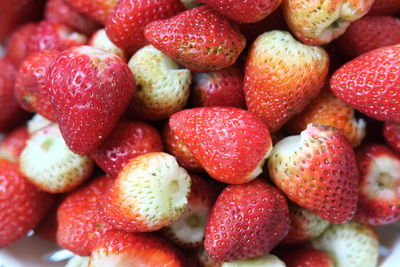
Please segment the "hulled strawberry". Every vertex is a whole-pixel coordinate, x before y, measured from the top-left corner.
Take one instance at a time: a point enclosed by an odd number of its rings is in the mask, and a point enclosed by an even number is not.
[[[24,236],[24,234],[36,226],[46,213],[52,204],[53,199],[51,195],[41,191],[27,181],[24,176],[20,173],[18,165],[19,164],[10,162],[4,159],[0,159],[0,188],[1,192],[0,205],[0,248],[6,247],[6,246]]]
[[[330,1],[318,0],[314,1],[302,0],[283,0],[282,5],[286,21],[291,30],[298,39],[307,44],[314,45],[319,45],[328,43],[335,39],[344,33],[351,22],[355,21],[367,14],[375,0],[342,0]]]
[[[28,41],[30,37],[35,31],[36,27],[36,23],[28,23],[16,29],[10,36],[7,43],[7,47],[6,58],[11,61],[14,65],[18,67],[28,55],[27,47],[28,45]]]
[[[295,248],[289,249],[278,255],[283,260],[287,267],[305,267],[309,266],[322,267],[335,267],[334,262],[331,256],[325,252],[313,248],[307,247],[299,247]]]
[[[245,108],[245,102],[243,88],[243,71],[237,67],[230,67],[225,69],[213,72],[203,73],[194,73],[193,76],[191,95],[191,101],[194,106],[228,106],[241,108]]]
[[[100,211],[104,220],[110,224],[116,229],[132,232],[146,232],[158,230],[179,219],[180,215],[186,210],[190,191],[190,178],[187,172],[179,166],[174,157],[166,153],[160,152],[154,152],[138,156],[130,160],[121,171],[110,190],[102,201]]]
[[[321,48],[308,46],[296,41],[288,32],[276,31],[272,31],[260,35],[253,44],[247,57],[245,75],[244,90],[248,109],[263,119],[271,131],[276,131],[293,116],[301,112],[311,100],[317,96],[325,81],[328,71],[329,61],[327,53]]]
[[[17,75],[14,89],[15,91],[15,95],[20,104],[25,110],[38,113],[50,120],[56,121],[56,117],[53,106],[51,105],[49,91],[47,87],[47,76],[49,68],[54,59],[58,56],[60,52],[56,50],[46,50],[44,51],[38,51],[33,53],[24,60],[20,67]]]
[[[355,213],[357,203],[358,187],[358,175],[355,155],[350,143],[346,139],[336,128],[315,124],[310,124],[300,135],[287,137],[277,143],[272,152],[268,162],[268,169],[272,180],[287,196],[290,199],[298,205],[307,209],[324,219],[332,223],[343,223],[351,220]]]
[[[78,155],[69,150],[60,132],[57,123],[39,130],[32,135],[28,141],[26,146],[22,152],[20,158],[20,165],[21,171],[27,178],[31,182],[44,191],[55,193],[60,193],[69,191],[77,187],[92,174],[94,163],[92,159],[87,156]]]
[[[288,234],[282,242],[284,244],[293,244],[302,243],[308,241],[317,237],[331,224],[327,221],[314,214],[310,211],[302,207],[293,204],[289,206],[291,220],[291,224],[290,229]]]
[[[191,79],[191,72],[187,69],[181,69],[180,65],[172,59],[154,47],[150,45],[138,50],[129,61],[128,65],[135,77],[137,84],[137,93],[130,106],[130,112],[137,118],[148,120],[160,120],[168,118],[172,114],[180,110],[185,106],[188,99]]]
[[[22,127],[16,129],[9,133],[0,143],[0,158],[3,158],[13,162],[18,162],[21,153],[25,147],[30,136],[30,135],[26,126],[22,126]]]
[[[269,267],[286,267],[285,263],[276,256],[274,255],[268,254],[263,256],[255,258],[236,261],[222,264],[221,267],[262,267],[260,266]]]
[[[113,43],[125,50],[130,52],[134,52],[149,43],[145,38],[144,33],[144,28],[151,22],[157,20],[169,18],[179,13],[185,9],[180,1],[181,0],[119,0],[108,19],[106,25],[107,34]]]
[[[174,156],[180,165],[186,169],[186,170],[198,172],[202,171],[202,168],[188,148],[171,129],[167,122],[164,128],[162,134],[166,152],[167,152]]]
[[[201,246],[204,240],[206,224],[210,215],[211,209],[214,203],[216,195],[212,187],[202,178],[191,173],[191,190],[188,202],[188,206],[186,212],[183,213],[178,220],[163,228],[162,231],[165,237],[177,245],[184,248],[192,248]]]
[[[398,85],[400,82],[400,45],[395,45],[374,50],[364,54],[349,62],[344,65],[336,71],[330,81],[332,91],[343,101],[363,113],[377,120],[400,122],[400,91]]]
[[[268,130],[265,124],[253,114],[248,111],[236,108],[228,107],[204,107],[200,108],[188,109],[174,114],[170,117],[169,124],[173,132],[189,149],[199,163],[214,179],[231,184],[239,184],[247,182],[257,177],[262,171],[263,164],[268,157],[272,148],[271,138]]]
[[[82,256],[88,256],[96,245],[99,238],[106,232],[112,229],[111,226],[104,222],[101,218],[98,212],[99,204],[104,195],[113,183],[113,178],[106,176],[102,176],[97,178],[96,178],[88,184],[69,194],[62,202],[57,211],[58,228],[57,231],[57,241],[60,246]]]
[[[112,230],[103,235],[93,250],[90,258],[89,267],[116,266],[138,266],[167,267],[182,267],[187,266],[183,260],[180,252],[164,240],[153,233],[127,233],[122,231]]]
[[[66,4],[70,6],[80,13],[85,15],[99,23],[103,25],[106,23],[108,17],[111,13],[116,4],[117,4],[118,0],[64,0]]]
[[[158,132],[154,127],[147,123],[135,121],[120,121],[104,142],[91,155],[98,165],[107,173],[113,176],[117,176],[124,166],[133,158],[137,156],[152,152],[158,152],[163,150],[163,146],[160,134]]]
[[[400,124],[396,123],[385,122],[383,130],[383,135],[386,142],[390,147],[398,152],[400,152]]]
[[[93,34],[90,39],[87,45],[97,48],[105,50],[118,56],[125,60],[126,60],[126,52],[121,49],[114,44],[108,37],[104,28],[100,29]]]
[[[343,52],[349,57],[353,58],[370,51],[379,48],[400,43],[400,19],[388,16],[366,16],[352,23],[343,36],[338,39],[338,44]]]
[[[54,107],[61,132],[69,148],[75,153],[88,154],[94,151],[107,137],[130,102],[135,92],[135,80],[132,73],[124,61],[119,57],[106,51],[88,46],[82,46],[69,49],[61,53],[51,66],[48,75],[48,87],[50,91],[51,101]]]
[[[45,118],[39,114],[35,114],[27,123],[27,126],[29,134],[31,134],[31,135],[37,131],[50,125],[55,123]]]
[[[183,12],[176,16],[169,19],[161,20],[150,23],[145,29],[145,37],[153,46],[162,51],[182,65],[194,71],[201,72],[213,71],[225,68],[233,65],[245,46],[246,40],[226,18],[204,5]]]
[[[400,220],[400,155],[393,152],[387,147],[383,145],[371,144],[363,147],[357,151],[357,161],[360,174],[359,185],[359,198],[356,216],[357,220],[370,225],[380,225],[389,224]]]
[[[43,21],[38,23],[33,34],[32,34],[28,40],[27,48],[28,54],[32,54],[33,52],[47,50],[57,50],[62,51],[71,47],[83,45],[87,42],[86,36],[75,31],[71,28],[63,24],[47,21]]]
[[[375,15],[388,15],[395,14],[398,12],[400,12],[400,2],[397,0],[375,0],[374,3],[371,8],[370,13],[370,14]]]
[[[332,225],[319,237],[311,242],[312,247],[327,252],[332,258],[336,267],[360,266],[367,267],[376,267],[379,253],[379,247],[378,238],[375,230],[371,227],[355,221],[351,222],[346,224]]]
[[[329,88],[325,88],[301,113],[289,121],[285,126],[285,127],[290,133],[297,134],[306,129],[308,124],[311,123],[322,124],[334,127],[341,131],[353,146],[358,146],[363,139],[366,133],[366,122],[361,119],[357,121],[354,115],[354,109],[349,105],[339,99],[331,92]]]
[[[205,240],[204,245],[206,250],[212,259],[218,262],[228,262],[258,257],[266,254],[280,242],[285,237],[289,230],[290,224],[289,210],[285,196],[278,190],[264,181],[260,178],[245,184],[237,185],[230,185],[223,190],[213,207],[210,218],[207,224]]]
[[[253,23],[262,20],[270,14],[281,4],[281,0],[251,0],[246,2],[238,0],[224,0],[220,1],[204,0],[198,0],[208,6],[209,6],[228,18],[235,21],[242,23]]]

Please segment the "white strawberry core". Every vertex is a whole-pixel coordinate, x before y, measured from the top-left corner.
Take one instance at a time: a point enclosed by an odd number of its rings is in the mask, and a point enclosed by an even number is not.
[[[65,266],[66,267],[87,267],[89,263],[90,257],[82,257],[78,255],[74,255],[68,262]]]
[[[137,261],[140,260],[135,256],[133,251],[124,251],[121,253],[112,253],[108,254],[107,252],[104,252],[101,250],[97,251],[93,251],[90,260],[89,267],[112,267],[110,266],[116,267],[137,266],[141,266],[138,264],[144,264]]]
[[[37,131],[48,126],[53,123],[49,120],[38,114],[36,114],[29,120],[27,124],[28,126],[28,131],[31,135],[32,134]]]
[[[304,134],[305,136],[305,131],[303,131],[300,135],[290,136],[283,139],[278,142],[273,149],[273,151],[283,155],[290,155],[294,154],[294,152],[298,150],[301,145]]]
[[[94,56],[101,58],[107,58],[111,56],[109,55],[113,55],[106,51],[101,49],[95,48],[90,46],[84,45],[85,46],[80,46],[75,48],[74,51],[80,54]]]
[[[267,255],[256,258],[244,260],[241,260],[227,263],[223,263],[221,267],[286,267],[285,263],[275,256],[270,254],[267,254]]]
[[[84,43],[86,42],[86,38],[85,35],[73,31],[66,27],[60,27],[58,30],[58,32],[61,38],[67,40],[74,40],[79,42]]]

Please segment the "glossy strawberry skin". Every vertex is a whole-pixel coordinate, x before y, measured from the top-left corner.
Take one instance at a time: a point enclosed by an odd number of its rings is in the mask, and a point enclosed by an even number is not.
[[[373,4],[369,13],[372,15],[388,15],[395,14],[398,12],[400,12],[400,2],[397,0],[375,0],[374,4]]]
[[[127,162],[131,159],[137,156],[151,152],[161,152],[163,149],[162,141],[159,133],[154,127],[147,123],[135,121],[130,122],[128,121],[123,121],[118,123],[103,144],[94,151],[91,155],[96,162],[104,171],[113,176],[117,176]]]
[[[278,255],[280,259],[284,261],[287,267],[310,267],[314,266],[323,267],[334,267],[334,263],[332,257],[327,253],[323,251],[308,247],[295,247],[284,252]]]
[[[387,122],[384,125],[383,133],[385,141],[390,147],[398,152],[400,152],[400,124]]]
[[[149,43],[145,38],[143,31],[147,24],[153,21],[163,19],[169,18],[179,13],[185,9],[179,0],[120,0],[108,18],[106,25],[106,31],[111,41],[121,48],[128,51],[133,52]],[[150,9],[153,12],[149,12]]]
[[[370,51],[379,48],[400,43],[400,19],[388,16],[366,16],[352,23],[346,31],[345,34],[338,39],[338,43],[341,49],[348,57],[353,58]]]
[[[11,35],[8,40],[7,45],[7,49],[6,58],[12,62],[17,68],[28,55],[27,47],[28,45],[28,41],[30,37],[35,31],[36,27],[36,23],[30,23],[22,26],[16,29]]]
[[[29,139],[30,135],[26,126],[22,126],[22,127],[16,129],[9,133],[0,144],[0,157],[8,159],[10,161],[17,162],[21,153],[25,147],[28,139]]]
[[[282,240],[286,235],[290,226],[290,220],[288,207],[286,199],[281,192],[261,179],[257,179],[248,183],[240,185],[231,185],[224,189],[218,198],[212,210],[210,218],[207,224],[206,232],[206,236],[204,244],[206,250],[212,259],[218,262],[226,262],[257,257],[266,254]]]
[[[231,66],[245,47],[246,40],[227,19],[204,5],[183,12],[176,16],[169,19],[156,21],[149,24],[145,29],[145,37],[153,46],[162,51],[182,65],[194,71],[201,72],[213,71],[225,68]]]
[[[215,179],[226,183],[237,184],[243,183],[255,178],[250,173],[254,172],[269,154],[272,145],[269,132],[264,123],[253,114],[247,111],[241,109],[229,107],[204,107],[180,111],[170,117],[169,125],[172,130],[189,149],[201,166]]]
[[[343,101],[363,113],[377,120],[387,121],[400,122],[400,92],[398,86],[400,82],[400,45],[395,45],[374,50],[364,54],[357,58],[347,63],[336,71],[330,81],[332,91]]]
[[[0,158],[0,187],[2,194],[0,200],[0,248],[2,248],[22,237],[27,232],[38,224],[51,206],[53,199],[51,195],[38,189],[27,181],[19,171],[19,165]]]
[[[66,3],[80,13],[84,14],[90,18],[103,25],[106,23],[108,17],[111,13],[116,4],[117,4],[118,0],[64,0]]]
[[[101,235],[112,228],[100,218],[98,211],[99,203],[107,191],[112,186],[113,178],[106,176],[96,178],[88,184],[73,192],[66,197],[58,208],[57,215],[58,224],[57,235],[57,241],[60,246],[64,248],[72,251],[76,254],[83,256],[89,256],[96,243]]]
[[[49,67],[53,61],[59,54],[60,52],[56,50],[47,50],[43,51],[39,51],[35,52],[26,58],[21,65],[16,78],[15,89],[15,95],[20,104],[25,110],[38,113],[52,121],[56,121],[56,116],[53,108],[50,102],[50,96],[47,87],[47,75]]]
[[[51,65],[48,76],[48,87],[50,91],[51,101],[55,109],[60,129],[67,144],[74,153],[88,154],[94,151],[103,141],[112,130],[132,99],[135,89],[135,81],[132,73],[124,61],[115,55],[102,50],[85,46],[65,50]],[[76,73],[82,74],[77,77]]]

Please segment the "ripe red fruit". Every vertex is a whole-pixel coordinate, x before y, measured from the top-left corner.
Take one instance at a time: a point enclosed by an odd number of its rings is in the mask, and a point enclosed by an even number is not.
[[[398,152],[400,152],[400,124],[396,123],[386,122],[384,125],[383,134],[386,142],[390,147]]]
[[[108,17],[111,13],[116,4],[117,4],[118,0],[64,0],[66,4],[70,6],[78,12],[83,14],[103,25],[106,23]]]
[[[0,158],[4,158],[8,160],[13,162],[17,162],[21,153],[25,147],[30,136],[30,135],[26,126],[22,126],[22,127],[16,129],[9,133],[0,144]]]
[[[28,55],[27,46],[28,48],[28,41],[30,37],[35,31],[36,27],[36,23],[30,23],[22,26],[16,29],[10,36],[7,43],[7,47],[6,58],[12,62],[17,68]]]
[[[397,0],[375,0],[374,4],[373,4],[369,13],[369,14],[376,15],[388,15],[395,14],[398,12],[400,12],[400,2]]]
[[[284,261],[287,267],[335,267],[334,262],[331,256],[327,253],[323,251],[308,247],[295,247],[297,248],[288,249],[282,253],[277,256]]]

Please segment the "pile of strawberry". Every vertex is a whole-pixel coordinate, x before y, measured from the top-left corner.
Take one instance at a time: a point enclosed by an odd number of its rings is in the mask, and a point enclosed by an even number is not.
[[[30,229],[84,258],[74,258],[84,266],[265,266],[372,267],[377,265],[379,242],[374,227],[400,222],[400,32],[400,0],[197,0],[32,0],[16,1],[0,1],[0,39],[4,45],[4,57],[0,59],[0,130],[5,135],[0,144],[0,249],[25,236]]]

